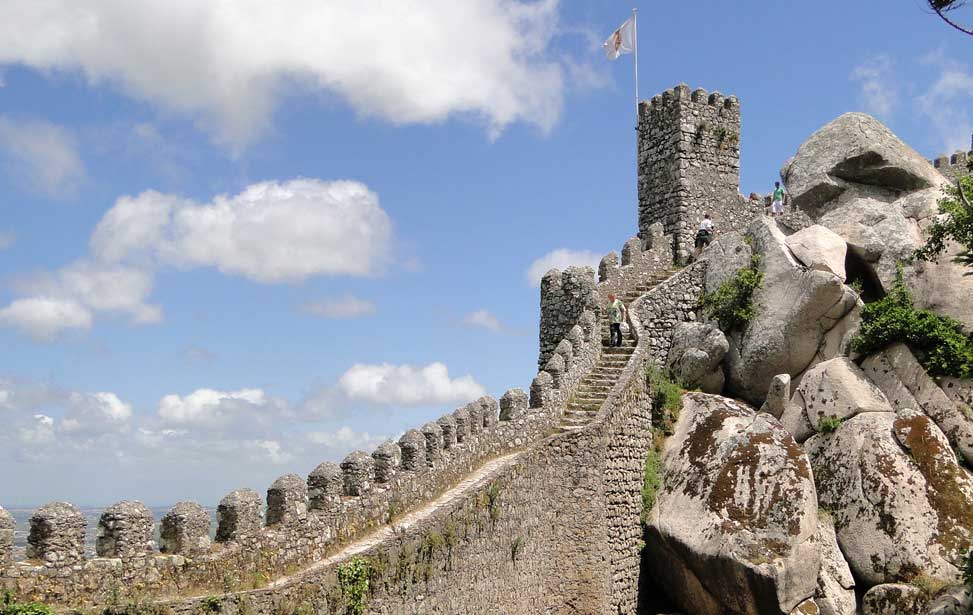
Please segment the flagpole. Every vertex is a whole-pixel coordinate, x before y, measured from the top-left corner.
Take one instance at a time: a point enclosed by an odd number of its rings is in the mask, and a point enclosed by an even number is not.
[[[637,8],[633,8],[633,28],[634,50],[634,72],[635,94],[636,126],[638,128],[640,121],[639,115],[638,78],[638,46],[637,23]]]

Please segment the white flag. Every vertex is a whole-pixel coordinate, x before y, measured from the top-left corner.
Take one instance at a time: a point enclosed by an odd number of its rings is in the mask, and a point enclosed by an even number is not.
[[[627,20],[614,32],[608,38],[603,45],[606,56],[609,60],[614,60],[623,54],[632,53],[635,47],[635,31],[634,16]]]

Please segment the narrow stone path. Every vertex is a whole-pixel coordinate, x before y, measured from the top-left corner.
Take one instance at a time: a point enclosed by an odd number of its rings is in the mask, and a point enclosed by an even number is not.
[[[598,362],[580,383],[575,393],[568,401],[565,413],[560,424],[561,432],[576,431],[582,429],[595,417],[626,366],[635,350],[636,342],[630,335],[623,338],[622,347],[609,347],[610,337],[607,310],[603,310],[601,323],[602,337],[602,350]],[[628,307],[638,298],[672,275],[675,270],[667,270],[653,275],[644,283],[637,286],[620,298]]]
[[[515,461],[525,451],[520,451],[496,458],[485,463],[459,483],[422,507],[405,515],[394,523],[383,527],[350,543],[333,555],[310,565],[295,574],[278,578],[266,586],[270,589],[280,588],[308,575],[342,562],[362,553],[384,541],[392,539],[396,533],[410,528],[429,517],[441,509],[477,490],[495,477],[497,473]]]

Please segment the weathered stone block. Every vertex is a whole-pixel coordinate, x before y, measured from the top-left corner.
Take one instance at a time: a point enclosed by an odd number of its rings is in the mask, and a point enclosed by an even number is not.
[[[554,385],[554,380],[552,375],[546,371],[542,371],[537,374],[532,382],[530,389],[530,408],[536,409],[545,405],[546,401],[550,399],[553,393]]]
[[[83,514],[69,502],[54,502],[41,507],[31,516],[27,550],[27,558],[41,560],[49,567],[61,568],[84,562],[84,544],[86,529],[86,520]]]
[[[355,451],[347,456],[341,464],[341,468],[343,476],[344,494],[348,496],[360,496],[372,489],[374,478],[374,459],[366,453],[359,451]]]
[[[469,439],[471,432],[470,421],[472,420],[466,407],[455,410],[452,415],[456,425],[456,441],[461,444]]]
[[[399,470],[401,463],[401,449],[397,443],[390,441],[386,441],[378,446],[372,454],[375,464],[375,480],[379,483],[386,483],[390,481]]]
[[[443,451],[443,436],[442,429],[436,422],[431,422],[426,424],[421,428],[421,432],[425,439],[426,461],[428,467],[432,467],[442,459]]]
[[[527,394],[521,389],[517,388],[513,388],[504,393],[500,401],[500,421],[507,421],[514,420],[526,414],[528,410],[529,402]]]
[[[225,496],[220,502],[217,509],[217,517],[218,523],[216,537],[216,541],[222,543],[238,540],[244,537],[254,535],[262,529],[262,518],[261,514],[262,500],[260,495],[252,489],[238,489]]]
[[[402,453],[402,469],[409,471],[419,471],[427,466],[426,456],[426,439],[420,431],[414,429],[410,429],[400,438],[399,443]]]
[[[308,501],[308,492],[306,482],[299,476],[295,474],[287,474],[277,479],[268,490],[267,497],[266,523],[268,526],[277,524],[290,525],[299,523],[307,519]]]
[[[154,524],[152,513],[145,505],[137,501],[125,501],[116,504],[105,510],[99,520],[96,548],[97,555],[101,557],[115,557],[125,559],[136,557],[144,557],[152,548],[152,539]]]
[[[15,523],[13,516],[7,511],[0,507],[0,571],[4,570],[12,562],[13,556],[13,546]]]
[[[454,447],[457,442],[456,422],[454,417],[450,415],[447,415],[440,418],[437,422],[442,429],[443,437],[443,447],[448,450]]]
[[[483,424],[482,409],[477,401],[467,403],[464,407],[469,416],[469,430],[471,434],[476,435],[483,431]]]
[[[485,396],[478,399],[477,402],[479,404],[481,411],[482,422],[484,429],[489,429],[495,426],[498,421],[498,402],[490,396]]]
[[[202,506],[194,502],[180,502],[171,508],[161,520],[160,537],[160,548],[163,553],[182,555],[194,555],[207,551],[211,545],[209,536],[210,522],[209,514]]]

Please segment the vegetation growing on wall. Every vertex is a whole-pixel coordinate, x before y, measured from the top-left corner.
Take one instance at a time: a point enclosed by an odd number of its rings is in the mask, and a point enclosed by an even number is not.
[[[0,615],[54,615],[53,609],[49,606],[43,603],[37,602],[30,602],[24,603],[18,602],[13,599],[13,595],[9,592],[4,592],[3,597],[2,604],[0,604]]]
[[[884,298],[865,305],[862,314],[862,323],[859,331],[852,343],[854,350],[866,354],[876,352],[896,342],[905,343],[911,348],[924,368],[932,375],[973,378],[973,343],[960,322],[948,317],[914,307],[912,298],[903,278],[903,270],[900,264],[893,286]]]
[[[737,271],[735,275],[722,284],[714,291],[706,294],[702,297],[701,306],[705,313],[709,316],[716,319],[721,329],[726,332],[736,329],[742,329],[752,320],[756,312],[753,303],[753,294],[763,283],[763,274],[759,269],[759,256],[755,254],[751,256],[750,265]]]
[[[355,558],[349,562],[338,566],[337,573],[339,585],[345,606],[346,612],[352,615],[363,615],[369,589],[372,570],[368,562],[361,558]]]

